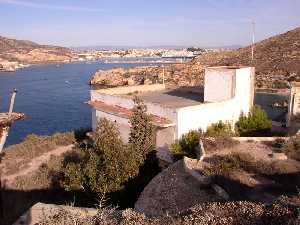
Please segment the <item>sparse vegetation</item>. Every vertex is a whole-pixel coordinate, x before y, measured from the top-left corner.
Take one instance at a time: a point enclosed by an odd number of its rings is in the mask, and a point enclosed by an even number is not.
[[[59,184],[60,172],[62,169],[62,164],[64,159],[64,155],[60,156],[51,156],[51,157],[47,163],[42,164],[37,171],[32,172],[31,174],[27,174],[26,176],[21,176],[17,177],[14,181],[14,187],[21,190],[45,189],[55,188],[59,188]],[[30,177],[30,179],[27,178]]]
[[[283,147],[283,152],[290,158],[300,161],[300,137],[298,134],[297,136],[290,138],[289,141],[286,142]]]
[[[267,175],[284,174],[295,173],[300,171],[300,166],[284,160],[280,161],[266,161],[256,160],[254,157],[247,153],[232,153],[232,154],[221,156],[211,159],[211,166],[205,171],[207,175],[220,175],[225,176],[229,175],[233,171],[243,170],[247,172],[252,173],[269,176]]]
[[[269,120],[265,111],[263,110],[258,106],[254,106],[248,115],[241,115],[238,122],[236,124],[236,132],[241,136],[263,136],[270,135],[270,132],[272,125],[271,121]]]
[[[35,158],[60,146],[64,146],[72,144],[75,142],[74,132],[70,132],[66,133],[57,133],[51,136],[39,136],[34,134],[28,135],[24,141],[19,144],[13,145],[7,148],[5,152],[7,152],[3,158],[3,164],[5,164],[6,171],[6,175],[15,173],[26,166],[28,162]],[[0,167],[1,169],[1,164]]]
[[[209,137],[227,137],[234,136],[234,133],[231,124],[227,122],[225,123],[221,121],[217,122],[219,123],[214,123],[212,124],[208,127],[206,132],[205,135]]]
[[[175,143],[171,145],[171,151],[175,160],[177,160],[181,159],[185,156],[189,157],[190,158],[195,158],[197,157],[195,148],[198,147],[199,143],[199,140],[201,136],[201,132],[199,131],[191,131],[181,137],[181,139],[176,141]]]
[[[289,88],[289,86],[287,82],[285,81],[284,81],[277,80],[273,82],[272,88],[279,89],[285,89]]]
[[[266,205],[259,203],[244,201],[237,202],[213,203],[200,204],[175,215],[165,215],[158,218],[149,218],[142,214],[130,209],[125,210],[121,212],[108,207],[100,208],[96,216],[80,216],[80,214],[73,211],[63,209],[47,217],[39,224],[44,225],[76,224],[85,225],[129,225],[133,224],[144,225],[160,225],[164,224],[169,225],[183,225],[206,224],[215,225],[219,224],[230,225],[245,224],[250,225],[280,225],[284,224],[295,225],[299,224],[299,198],[292,198],[282,197],[271,205]]]

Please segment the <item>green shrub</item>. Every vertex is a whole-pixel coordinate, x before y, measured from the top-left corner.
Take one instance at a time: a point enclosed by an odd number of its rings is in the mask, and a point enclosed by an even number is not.
[[[173,157],[177,160],[184,158],[182,157],[185,156],[186,156],[190,158],[195,158],[197,157],[196,152],[196,148],[199,144],[199,140],[201,136],[201,132],[199,131],[191,131],[186,134],[185,134],[177,141],[173,144],[171,146],[171,150]]]
[[[132,150],[133,151],[141,157],[141,160],[145,160],[146,157],[148,153],[149,153],[155,149],[155,128],[154,126],[151,122],[151,116],[147,114],[147,107],[140,99],[136,98],[134,100],[135,105],[133,109],[133,114],[130,119],[130,124],[131,124],[129,140],[129,146]]]
[[[236,124],[236,132],[241,136],[260,136],[269,135],[272,125],[271,121],[268,118],[266,112],[259,107],[258,106],[254,106],[247,116],[243,115],[240,116],[239,120]]]
[[[287,82],[283,81],[275,80],[277,81],[274,81],[273,85],[272,83],[272,88],[279,89],[284,89],[289,88],[289,86]]]
[[[225,123],[221,121],[217,122],[219,123],[214,123],[212,124],[208,127],[206,132],[205,135],[211,137],[223,137],[234,136],[234,132],[233,132],[231,124],[227,122],[228,123]]]
[[[87,135],[87,133],[92,131],[92,128],[88,127],[82,127],[74,130],[74,135],[77,142],[80,142],[87,138],[86,133]]]
[[[153,142],[154,138],[154,128],[151,122],[151,118],[146,113],[146,107],[141,101],[135,101],[134,113],[130,120],[131,124],[131,131],[128,145],[123,143],[120,136],[119,130],[115,123],[111,122],[106,119],[100,119],[96,132],[96,136],[93,148],[88,150],[79,149],[77,155],[73,155],[69,157],[65,165],[64,176],[64,185],[66,190],[82,189],[96,193],[110,193],[122,190],[128,181],[136,177],[139,173],[140,168],[144,163],[148,155],[153,149],[155,147]]]
[[[87,151],[79,150],[77,158],[75,156],[73,161],[67,163],[65,167],[65,176],[64,185],[67,190],[71,190],[83,188],[83,189],[90,190],[97,193],[105,193],[120,190],[123,184],[135,175],[138,171],[138,164],[131,160],[133,156],[127,147],[123,143],[119,135],[119,132],[116,124],[105,119],[100,119],[96,133],[96,138],[93,149]]]
[[[300,137],[298,134],[297,136],[290,138],[289,141],[286,142],[283,147],[283,152],[290,158],[300,161]]]

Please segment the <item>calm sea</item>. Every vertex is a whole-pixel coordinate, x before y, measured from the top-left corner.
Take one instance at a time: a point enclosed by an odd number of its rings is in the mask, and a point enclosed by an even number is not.
[[[69,131],[78,128],[91,126],[91,112],[89,107],[84,102],[89,101],[89,93],[90,87],[88,84],[90,77],[94,74],[97,69],[109,69],[115,67],[128,67],[137,66],[137,64],[106,64],[102,62],[94,62],[88,63],[83,62],[77,63],[54,65],[38,65],[23,69],[16,72],[0,72],[0,112],[7,111],[11,92],[14,88],[18,88],[14,111],[23,112],[27,115],[25,120],[16,122],[11,129],[6,146],[20,142],[29,134],[49,135],[58,132]],[[272,101],[287,98],[282,96],[263,94],[257,94],[255,99],[256,103],[263,105],[273,119],[281,114],[282,110],[272,110],[269,106]]]

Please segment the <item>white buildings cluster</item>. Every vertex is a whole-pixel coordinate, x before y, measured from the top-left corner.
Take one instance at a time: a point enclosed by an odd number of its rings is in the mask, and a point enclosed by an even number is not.
[[[86,50],[78,52],[75,55],[77,56],[77,60],[81,61],[90,60],[96,60],[106,58],[192,58],[199,55],[214,50],[204,49],[196,49],[192,48],[188,49],[168,49],[160,48],[162,49],[152,48],[135,48],[131,49],[108,50]]]

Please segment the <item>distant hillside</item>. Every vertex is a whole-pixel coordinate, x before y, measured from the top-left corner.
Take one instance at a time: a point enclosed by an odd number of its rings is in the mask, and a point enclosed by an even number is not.
[[[16,61],[22,63],[44,63],[49,62],[69,60],[71,58],[72,54],[70,49],[62,47],[45,45],[40,45],[31,41],[10,39],[5,37],[0,36],[0,59],[5,60],[12,61]]]
[[[298,28],[262,41],[255,44],[255,55],[253,63],[251,60],[251,46],[227,52],[205,54],[197,58],[191,63],[193,67],[220,65],[252,65],[256,67],[257,82],[257,86],[262,87],[283,87],[286,85],[286,81],[300,80],[300,26]]]

